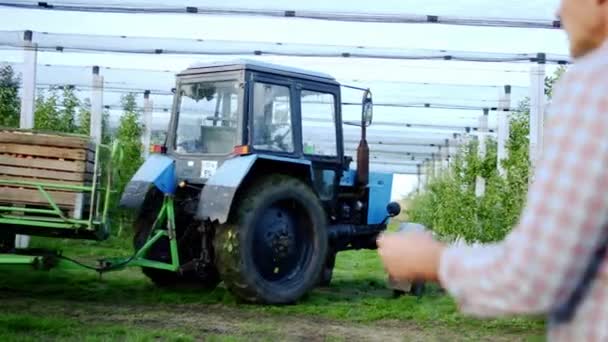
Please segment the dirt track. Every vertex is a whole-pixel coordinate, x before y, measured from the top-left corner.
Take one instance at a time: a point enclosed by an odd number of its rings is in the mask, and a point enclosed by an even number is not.
[[[321,319],[308,316],[288,317],[244,312],[234,308],[230,308],[220,305],[162,305],[132,304],[122,305],[80,301],[40,300],[20,298],[2,298],[0,312],[26,312],[32,315],[39,315],[43,317],[51,313],[56,316],[68,317],[84,324],[121,324],[153,329],[175,329],[186,331],[203,340],[208,334],[244,337],[248,340],[315,341],[337,340],[354,341],[442,341],[467,339],[462,332],[435,326],[430,329],[425,329],[413,323],[403,322],[384,321],[368,325],[349,322]],[[487,336],[483,339],[494,341],[511,341],[518,340],[517,336],[500,335],[502,336]],[[474,340],[479,340],[480,336],[475,336]]]

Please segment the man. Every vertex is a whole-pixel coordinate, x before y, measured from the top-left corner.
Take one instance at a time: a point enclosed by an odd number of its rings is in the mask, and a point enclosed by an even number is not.
[[[536,167],[534,181],[529,190],[527,201],[519,223],[503,242],[477,247],[460,247],[444,245],[425,233],[388,234],[378,238],[379,253],[390,276],[399,279],[437,281],[454,297],[463,312],[481,317],[492,317],[510,314],[545,314],[549,316],[548,339],[568,341],[608,341],[608,259],[597,252],[607,240],[608,230],[608,0],[563,0],[559,12],[564,27],[569,37],[571,53],[576,62],[557,85],[545,130],[544,152]],[[563,307],[574,307],[572,319],[555,319],[565,315],[557,314]],[[577,306],[569,302],[582,287],[588,289]],[[587,280],[589,266],[595,258],[599,269]]]

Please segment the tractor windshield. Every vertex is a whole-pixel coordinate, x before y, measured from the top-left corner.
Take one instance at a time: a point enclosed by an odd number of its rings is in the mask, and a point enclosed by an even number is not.
[[[229,154],[236,144],[237,134],[237,124],[241,107],[239,101],[241,89],[237,80],[228,81],[211,81],[187,83],[180,85],[179,92],[175,149],[177,153]]]

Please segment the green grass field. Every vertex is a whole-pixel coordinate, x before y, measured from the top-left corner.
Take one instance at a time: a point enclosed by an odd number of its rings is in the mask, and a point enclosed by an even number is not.
[[[542,340],[544,335],[544,321],[531,318],[509,318],[494,320],[478,320],[460,315],[452,300],[434,287],[422,298],[406,297],[393,298],[392,291],[386,288],[386,277],[376,251],[353,251],[339,254],[332,284],[329,288],[318,288],[295,305],[283,306],[260,306],[240,303],[221,286],[209,293],[194,289],[157,289],[135,268],[100,276],[90,271],[33,271],[22,269],[0,269],[0,341],[57,340],[93,341],[104,340],[197,340],[220,341],[263,340],[312,340],[331,341],[354,340],[432,340],[506,340]],[[65,255],[92,263],[97,257],[127,255],[131,252],[128,238],[121,239],[115,238],[102,243],[34,238],[33,246],[62,249]]]

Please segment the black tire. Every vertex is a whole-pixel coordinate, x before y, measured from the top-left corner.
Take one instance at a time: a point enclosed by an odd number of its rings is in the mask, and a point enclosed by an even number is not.
[[[203,272],[188,271],[181,273],[146,267],[141,268],[143,273],[156,285],[160,287],[191,286],[206,289],[214,289],[220,282],[219,274],[213,264]],[[140,249],[145,243],[150,235],[150,231],[155,220],[162,206],[162,194],[157,191],[153,191],[146,200],[142,209],[135,222],[134,227],[135,233],[133,239],[133,244],[136,251]],[[145,257],[150,260],[171,263],[169,238],[163,236],[151,247]],[[200,239],[193,239],[185,242],[193,246],[180,246],[179,251],[180,265],[193,259],[198,251],[200,255]],[[176,231],[178,242],[185,232],[184,226],[184,222],[178,219],[178,208],[176,208]]]
[[[426,285],[424,282],[413,282],[411,285],[410,291],[406,292],[401,290],[393,290],[393,293],[394,297],[399,297],[407,294],[412,296],[421,297],[423,296],[425,291]]]
[[[6,231],[6,227],[0,226],[0,253],[6,253],[12,251],[15,247],[15,242],[16,234],[12,232],[8,231]]]
[[[214,240],[216,265],[227,288],[241,299],[248,302],[274,304],[290,304],[297,301],[318,283],[321,271],[326,259],[328,246],[326,215],[315,193],[303,182],[298,179],[282,175],[272,175],[255,183],[242,194],[228,222],[217,229]]]
[[[327,257],[325,263],[321,272],[319,283],[319,286],[324,287],[328,287],[330,286],[333,275],[333,270],[335,266],[336,254],[335,252],[331,251],[327,254]]]

